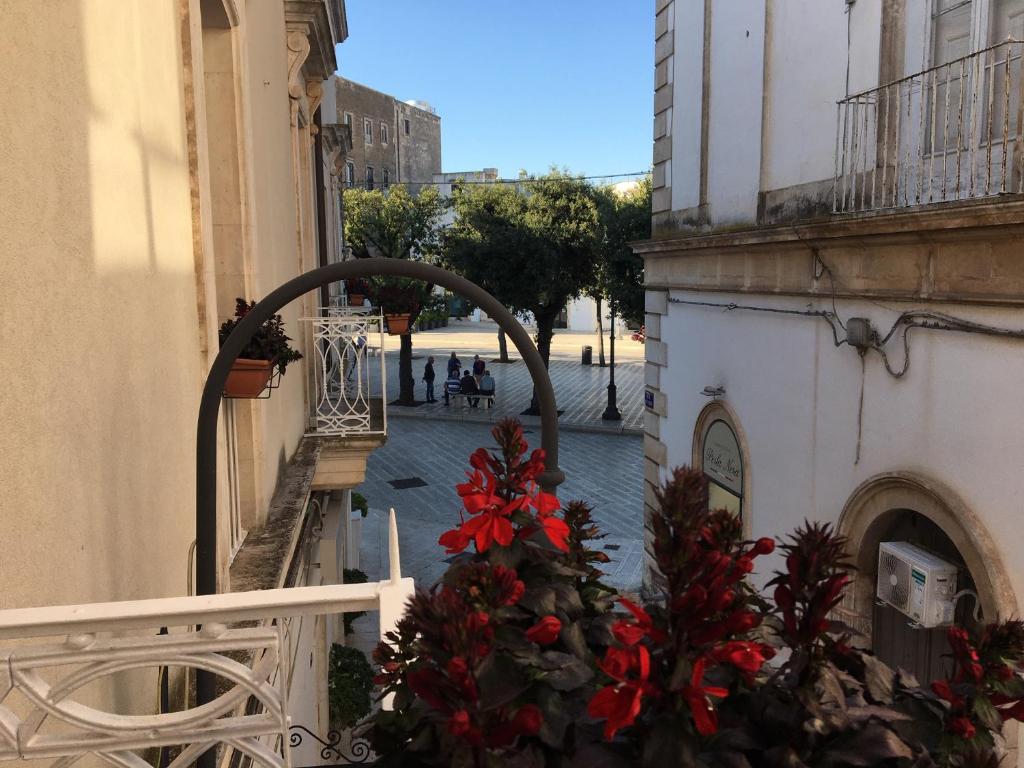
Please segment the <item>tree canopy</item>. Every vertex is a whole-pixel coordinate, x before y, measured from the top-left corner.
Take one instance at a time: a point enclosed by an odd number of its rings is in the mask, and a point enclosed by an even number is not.
[[[465,185],[455,191],[452,201],[457,218],[442,235],[442,257],[447,266],[482,286],[513,311],[532,314],[537,324],[538,348],[544,360],[548,360],[554,322],[568,301],[581,295],[593,282],[602,228],[592,188],[583,179],[554,170],[545,176],[526,179],[523,184]]]
[[[598,250],[597,281],[591,293],[614,303],[616,313],[632,324],[641,325],[644,319],[643,259],[630,249],[629,242],[646,239],[651,236],[651,179],[646,177],[630,188],[621,189],[613,185],[596,188],[595,193],[604,232]]]

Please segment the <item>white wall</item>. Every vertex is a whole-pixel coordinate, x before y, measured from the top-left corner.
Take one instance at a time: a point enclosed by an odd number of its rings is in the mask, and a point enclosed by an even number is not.
[[[675,33],[673,63],[672,153],[671,168],[672,210],[695,208],[699,203],[701,140],[701,113],[704,22],[703,18],[704,0],[674,0]]]
[[[1018,393],[1024,370],[1021,343],[971,334],[918,330],[911,335],[912,365],[903,380],[887,375],[877,353],[867,355],[860,462],[855,464],[861,361],[850,347],[835,348],[829,327],[821,320],[753,312],[730,312],[669,304],[669,315],[662,320],[662,337],[669,347],[668,369],[662,373],[662,387],[667,396],[668,417],[661,421],[661,439],[667,445],[669,466],[690,463],[694,424],[707,400],[700,392],[706,385],[725,386],[727,403],[734,409],[749,442],[750,499],[744,505],[752,536],[784,534],[808,517],[835,521],[857,485],[877,474],[903,470],[934,478],[948,486],[985,522],[1018,595],[1024,594],[1024,551],[1018,546],[1021,514],[1024,509],[1024,474],[1019,469],[1024,450],[1024,403]],[[1004,327],[1021,327],[1021,313],[1012,310],[947,307],[948,313]],[[841,317],[864,316],[887,332],[895,315],[872,303],[840,302]],[[715,294],[714,301],[805,309],[807,300]],[[895,365],[902,365],[902,350],[892,342],[887,346]],[[709,300],[708,294],[690,294],[694,299]]]
[[[711,223],[720,226],[754,221],[758,192],[829,179],[833,176],[837,101],[851,93],[878,86],[881,0],[859,0],[848,6],[845,0],[712,0],[711,72],[709,106],[708,191]],[[704,0],[675,0],[671,182],[673,211],[699,205]],[[908,10],[907,28],[909,38],[921,37],[921,25],[912,8]],[[921,57],[920,46],[908,39],[908,56]]]
[[[708,198],[711,220],[717,226],[754,221],[756,217],[760,177],[765,9],[765,0],[720,0],[713,5],[711,47],[710,123],[708,154]]]
[[[845,93],[847,20],[845,0],[782,0],[770,4],[766,58],[768,66],[762,189],[773,190],[833,177],[834,169],[836,103]],[[863,0],[857,5],[880,4],[872,0]]]

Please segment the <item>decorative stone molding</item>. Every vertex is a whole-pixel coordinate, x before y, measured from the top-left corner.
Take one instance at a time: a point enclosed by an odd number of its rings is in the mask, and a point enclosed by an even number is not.
[[[336,71],[335,45],[344,41],[348,37],[348,32],[343,0],[284,0],[284,5],[286,25],[289,32],[300,32],[307,37],[310,46],[309,59],[306,65],[307,80],[323,81]]]
[[[655,32],[655,66],[654,123],[653,127],[654,151],[652,209],[655,216],[671,209],[671,164],[673,89],[672,71],[674,63],[675,15],[674,0],[659,0],[656,5]]]
[[[844,297],[985,304],[1024,305],[1024,264],[1019,257],[1020,239],[1024,232],[1024,201],[1005,201],[883,216],[837,219],[829,222],[792,226],[779,226],[652,240],[634,245],[634,250],[645,258],[645,280],[648,288],[676,289],[805,296],[831,297],[832,283],[815,271],[815,255],[820,256],[836,276],[836,296]]]
[[[853,493],[845,505],[839,520],[838,529],[849,541],[857,572],[854,584],[836,614],[863,634],[870,646],[875,585],[872,574],[876,571],[877,549],[885,527],[875,524],[895,510],[913,510],[937,525],[956,547],[970,572],[978,592],[985,619],[1014,616],[1019,614],[1017,600],[998,550],[981,519],[950,489],[937,481],[907,472],[895,472],[876,476],[862,483]]]

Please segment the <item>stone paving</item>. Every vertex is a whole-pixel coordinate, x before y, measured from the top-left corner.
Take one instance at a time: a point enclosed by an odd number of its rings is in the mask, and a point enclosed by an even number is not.
[[[436,539],[458,521],[458,498],[453,486],[463,480],[469,454],[478,446],[493,447],[489,425],[405,419],[394,422],[387,443],[370,456],[365,482],[356,489],[368,499],[371,514],[363,521],[361,567],[373,581],[387,574],[387,509],[394,506],[397,514],[403,576],[412,576],[420,586],[434,584],[447,567]],[[593,505],[595,520],[608,535],[600,544],[612,560],[604,567],[608,582],[621,590],[635,591],[639,588],[643,558],[642,537],[642,440],[634,436],[575,432],[561,434],[559,456],[566,480],[558,492],[563,501],[580,498]],[[388,481],[420,477],[427,485],[401,490],[394,488]],[[540,433],[528,429],[527,439],[535,445]],[[359,628],[372,632],[372,625]]]
[[[388,418],[404,417],[471,422],[493,422],[508,416],[518,416],[530,405],[533,383],[526,367],[510,343],[509,354],[517,362],[506,364],[492,362],[498,358],[497,327],[491,322],[475,323],[463,321],[446,328],[414,334],[413,367],[417,399],[425,398],[425,387],[421,380],[427,356],[435,356],[435,403],[411,407],[388,406]],[[567,429],[579,429],[641,435],[643,413],[643,345],[630,339],[629,335],[616,340],[616,369],[617,402],[622,421],[604,421],[601,417],[607,405],[608,368],[599,367],[597,340],[595,334],[557,331],[553,340],[549,371],[561,414],[560,425]],[[444,406],[443,395],[447,359],[452,351],[456,352],[464,369],[471,368],[474,353],[485,360],[495,379],[497,395],[493,409]],[[388,401],[398,395],[398,337],[385,337]],[[584,344],[594,346],[594,366],[585,366],[579,361]],[[372,387],[378,387],[378,367],[371,365]],[[524,424],[539,425],[538,417],[521,417]]]

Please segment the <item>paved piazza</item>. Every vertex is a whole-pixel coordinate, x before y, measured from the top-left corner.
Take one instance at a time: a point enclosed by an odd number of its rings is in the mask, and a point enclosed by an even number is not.
[[[515,348],[509,343],[509,355],[518,362],[508,364],[494,363],[498,356],[496,325],[490,322],[453,321],[448,328],[413,334],[413,368],[417,400],[426,398],[421,376],[428,356],[435,356],[435,394],[439,403],[408,407],[389,407],[389,419],[408,417],[491,423],[506,416],[517,416],[530,405],[532,381]],[[617,403],[623,418],[618,422],[606,422],[600,418],[606,407],[609,369],[597,366],[598,348],[596,334],[562,331],[555,332],[549,364],[549,370],[559,409],[563,411],[559,424],[568,429],[583,429],[641,435],[643,412],[643,345],[632,340],[629,334],[616,341],[616,367]],[[471,367],[474,353],[482,356],[496,381],[497,395],[495,406],[492,410],[446,407],[443,401],[443,387],[446,374],[446,362],[452,350],[456,352],[465,370]],[[385,337],[388,379],[388,400],[394,400],[398,391],[398,337]],[[594,366],[583,366],[580,362],[583,345],[594,346]],[[538,424],[537,418],[523,417],[524,424]],[[607,334],[605,338],[606,357],[610,355]]]
[[[436,542],[439,536],[458,522],[458,498],[453,486],[464,480],[469,454],[479,446],[494,447],[489,425],[407,419],[395,419],[387,443],[371,455],[365,481],[357,490],[367,498],[372,511],[363,524],[361,564],[372,580],[387,573],[386,510],[394,506],[398,519],[403,575],[414,577],[419,585],[432,585],[445,570],[443,550]],[[600,542],[612,560],[604,567],[609,582],[622,589],[637,590],[641,579],[642,551],[642,440],[636,436],[563,431],[560,440],[560,464],[567,477],[558,494],[562,500],[583,499],[593,506],[596,521],[609,536]],[[389,481],[420,477],[427,485],[399,490],[392,486]],[[539,443],[539,431],[529,429],[526,436],[532,447]]]

